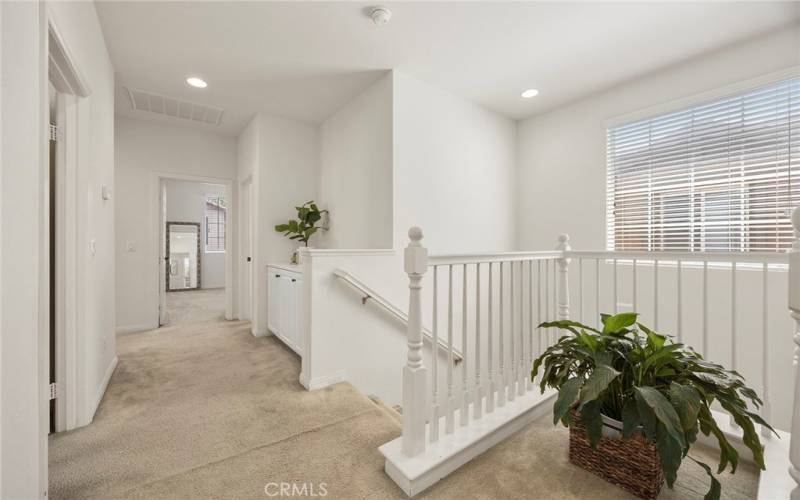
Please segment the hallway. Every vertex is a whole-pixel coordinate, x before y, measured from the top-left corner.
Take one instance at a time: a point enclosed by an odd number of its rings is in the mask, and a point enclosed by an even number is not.
[[[298,382],[300,360],[274,337],[251,337],[248,322],[211,321],[179,325],[118,337],[119,363],[92,425],[50,437],[50,498],[264,498],[267,484],[288,483],[318,489],[324,483],[328,498],[403,498],[402,493],[384,472],[378,446],[400,435],[400,426],[380,407],[345,382],[309,393]],[[420,498],[504,498],[563,499],[587,498],[608,499],[631,498],[609,483],[567,463],[567,430],[553,425],[549,413],[533,425],[469,463],[424,493]],[[707,479],[696,465],[684,464],[675,490],[663,489],[660,499],[693,498],[705,490]],[[754,497],[758,474],[752,466],[741,463],[736,475],[721,476],[726,498],[743,499]],[[698,446],[693,455],[709,461],[717,452]]]
[[[345,383],[324,390],[308,392],[297,382],[300,366],[298,358],[273,337],[255,338],[249,334],[249,323],[217,321],[165,327],[152,331],[118,337],[119,363],[93,422],[87,427],[49,437],[50,498],[260,498],[268,481],[327,482],[330,496],[355,496],[395,494],[396,488],[381,472],[382,461],[376,447],[398,435],[400,427],[367,398]],[[367,484],[336,479],[357,477],[373,479]],[[375,480],[386,490],[375,491]]]
[[[166,302],[168,317],[166,325],[175,326],[182,324],[216,321],[224,321],[225,305],[225,288],[220,288],[166,292]]]

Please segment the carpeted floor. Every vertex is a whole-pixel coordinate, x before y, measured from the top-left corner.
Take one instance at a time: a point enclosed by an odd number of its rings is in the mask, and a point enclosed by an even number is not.
[[[253,338],[247,322],[214,321],[182,322],[154,331],[124,335],[118,338],[119,364],[92,425],[50,437],[50,498],[237,498],[268,498],[264,490],[269,483],[293,483],[319,494],[323,482],[328,498],[403,498],[402,493],[383,472],[383,461],[376,447],[400,435],[400,426],[386,411],[345,383],[309,393],[298,384],[299,359],[274,337]],[[618,489],[567,462],[567,430],[553,427],[548,416],[466,465],[419,497],[442,499],[457,498],[606,499],[631,498]],[[660,498],[701,498],[707,483],[699,468],[686,462],[675,491],[665,489]],[[723,497],[740,499],[755,498],[756,474],[754,468],[742,465],[735,476],[723,476]],[[695,454],[713,462],[714,452],[707,450]]]
[[[167,320],[166,325],[177,325],[195,322],[216,321],[224,321],[225,303],[225,288],[216,288],[214,289],[206,289],[170,292],[166,292]]]

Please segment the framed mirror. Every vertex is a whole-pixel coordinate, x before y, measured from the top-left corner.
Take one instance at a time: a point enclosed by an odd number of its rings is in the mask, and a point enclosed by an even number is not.
[[[199,289],[201,280],[200,255],[200,223],[186,222],[166,222],[166,291],[179,291]]]

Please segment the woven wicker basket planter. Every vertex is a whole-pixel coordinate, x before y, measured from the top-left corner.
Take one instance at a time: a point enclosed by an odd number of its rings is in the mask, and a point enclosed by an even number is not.
[[[603,437],[595,450],[592,448],[588,439],[585,428],[577,414],[573,410],[570,431],[569,461],[587,470],[618,486],[642,499],[651,500],[656,498],[664,482],[664,477],[655,445],[647,442],[641,435],[628,439]]]

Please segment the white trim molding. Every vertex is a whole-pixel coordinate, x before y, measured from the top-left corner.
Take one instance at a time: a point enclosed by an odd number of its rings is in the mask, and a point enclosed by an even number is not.
[[[130,325],[120,326],[116,327],[115,331],[116,335],[121,335],[140,332],[152,330],[159,328],[157,324],[136,324]]]
[[[109,364],[104,375],[100,386],[94,398],[92,405],[88,414],[90,417],[90,421],[93,419],[109,384],[111,378],[118,364],[118,357],[115,355]]]
[[[436,442],[428,445],[423,453],[410,457],[402,452],[402,436],[378,448],[385,458],[385,471],[410,498],[419,494],[460,467],[552,410],[553,399],[557,393],[548,389],[544,394],[532,391],[507,403],[466,426],[457,426],[453,433],[442,437]],[[459,421],[461,409],[456,409],[455,421]],[[429,441],[431,436],[426,432],[425,441]],[[445,418],[443,415],[440,419],[443,427]]]

